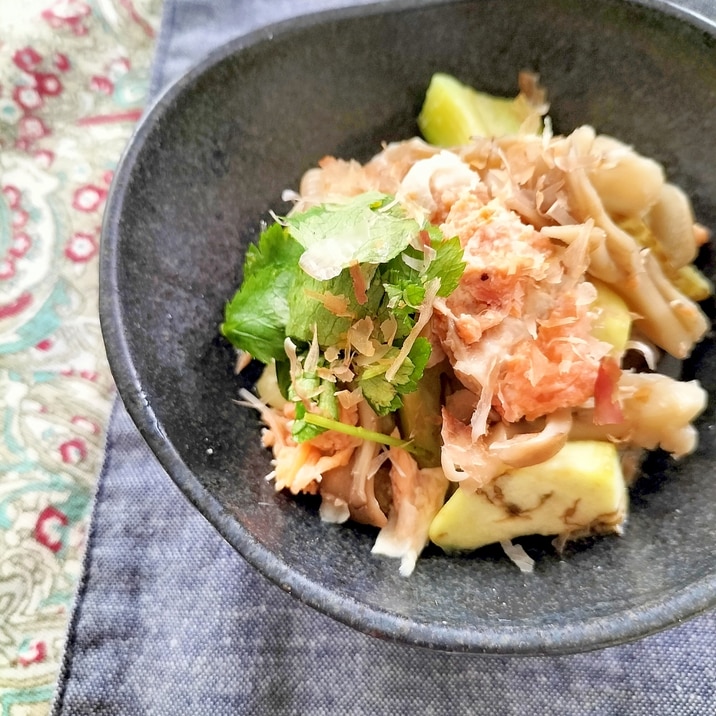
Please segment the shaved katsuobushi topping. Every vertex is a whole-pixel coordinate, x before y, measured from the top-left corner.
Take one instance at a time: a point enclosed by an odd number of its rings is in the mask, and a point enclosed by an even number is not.
[[[586,125],[562,136],[552,131],[545,94],[534,75],[522,73],[519,94],[513,100],[483,94],[442,73],[433,76],[418,123],[424,137],[387,144],[367,164],[328,156],[306,172],[297,191],[285,192],[294,207],[284,216],[275,216],[246,254],[242,286],[227,305],[221,331],[240,352],[242,366],[253,357],[267,365],[254,393],[242,389],[242,401],[258,410],[264,425],[263,444],[272,450],[275,489],[321,495],[320,517],[331,522],[357,521],[379,529],[373,552],[401,559],[400,574],[409,575],[429,540],[450,553],[499,543],[521,569],[531,570],[532,559],[513,539],[528,535],[555,536],[555,546],[592,533],[621,532],[628,513],[628,485],[637,476],[642,452],[659,448],[679,458],[695,450],[697,433],[692,421],[704,410],[707,395],[697,381],[680,381],[656,372],[659,355],[685,359],[711,326],[698,303],[713,293],[711,283],[693,263],[710,232],[696,222],[687,194],[667,181],[662,165]]]

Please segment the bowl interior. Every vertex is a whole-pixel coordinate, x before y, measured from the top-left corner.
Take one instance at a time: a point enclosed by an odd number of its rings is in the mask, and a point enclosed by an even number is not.
[[[633,492],[631,515],[624,539],[610,537],[570,546],[562,559],[541,538],[521,541],[538,561],[534,574],[525,576],[491,547],[472,556],[449,558],[429,548],[410,579],[399,578],[396,561],[371,556],[372,529],[321,524],[315,501],[278,495],[262,477],[270,470],[268,453],[260,446],[258,416],[234,403],[238,390],[258,374],[233,375],[234,352],[217,333],[225,302],[239,284],[245,250],[272,209],[281,212],[281,190],[296,187],[301,174],[326,154],[366,161],[384,142],[416,135],[415,119],[432,72],[444,71],[489,92],[514,95],[518,70],[537,70],[550,95],[552,124],[559,133],[588,122],[664,163],[669,176],[691,194],[699,222],[716,228],[716,56],[713,34],[653,8],[606,0],[483,0],[434,4],[401,2],[328,14],[275,27],[227,45],[168,90],[141,124],[118,172],[107,211],[102,259],[102,322],[113,372],[128,410],[174,480],[231,544],[276,582],[314,606],[369,633],[444,649],[486,652],[567,652],[615,643],[655,631],[712,605],[716,596],[716,551],[713,403],[699,421],[699,451],[677,464],[655,454]],[[709,338],[682,367],[684,378],[697,378],[713,394],[716,354]],[[713,277],[712,257],[704,251],[705,271]]]

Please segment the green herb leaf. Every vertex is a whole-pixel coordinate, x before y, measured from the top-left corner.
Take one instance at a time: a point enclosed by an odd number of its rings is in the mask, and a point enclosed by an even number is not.
[[[318,390],[317,400],[314,404],[320,415],[330,419],[337,420],[340,414],[338,401],[335,395],[335,385],[329,381],[322,380],[314,374],[304,374],[296,380],[297,386],[305,394],[310,394]],[[296,403],[295,416],[292,426],[292,436],[299,443],[317,436],[327,429],[305,419],[313,413],[308,411],[304,402],[299,399],[294,388],[292,386],[289,390],[289,396]]]
[[[463,252],[458,236],[445,240],[439,228],[429,224],[425,229],[429,233],[431,246],[436,254],[422,272],[403,261],[404,256],[421,262],[423,254],[410,247],[386,264],[381,270],[381,274],[387,299],[381,309],[381,320],[389,315],[394,317],[398,323],[396,338],[401,339],[408,335],[415,323],[415,316],[425,296],[425,287],[432,279],[439,278],[440,284],[437,295],[444,297],[450,295],[458,285],[466,264],[463,258]]]
[[[431,346],[429,340],[423,337],[418,337],[415,341],[408,354],[408,358],[401,367],[396,375],[394,380],[398,387],[399,392],[403,394],[410,393],[416,390],[430,356],[431,352]]]
[[[361,306],[357,303],[353,283],[348,271],[344,270],[336,277],[328,281],[319,281],[300,270],[288,294],[289,319],[286,325],[286,333],[296,340],[308,343],[312,340],[315,325],[319,346],[324,348],[342,343],[349,328],[355,320],[377,313],[383,296],[383,288],[376,272],[367,289],[367,302]],[[324,304],[317,296],[329,294],[345,299],[348,316],[339,316],[327,309]]]
[[[342,270],[356,263],[378,264],[387,262],[405,249],[414,235],[419,231],[418,223],[407,217],[403,209],[395,203],[393,197],[376,192],[367,192],[340,204],[323,204],[297,215],[286,217],[283,221],[292,236],[306,249],[300,260],[300,266],[307,274],[320,281],[326,281],[339,275]]]
[[[384,416],[399,409],[402,404],[395,385],[387,381],[383,375],[378,375],[359,379],[359,383],[364,397],[376,413],[380,416]]]
[[[430,342],[425,337],[418,337],[412,347],[408,355],[397,372],[392,382],[386,379],[385,374],[399,353],[398,348],[391,348],[382,359],[364,367],[357,377],[358,383],[365,398],[377,414],[382,416],[397,410],[402,406],[401,395],[415,391],[422,376],[431,352]]]
[[[436,251],[436,255],[428,266],[425,277],[426,283],[435,278],[440,278],[440,287],[438,291],[439,296],[447,298],[457,287],[466,265],[463,256],[463,250],[458,236],[448,239],[431,239],[431,246]]]
[[[396,334],[396,339],[402,339],[406,337],[415,324],[417,310],[425,297],[425,289],[419,278],[411,279],[398,278],[395,283],[384,283],[384,289],[388,300],[385,304],[383,313],[385,318],[391,316],[395,318],[398,324]]]
[[[288,294],[295,277],[299,274],[298,261],[303,250],[301,246],[287,234],[280,225],[274,224],[261,234],[258,244],[249,247],[245,262],[243,283],[230,302],[226,305],[224,321],[220,327],[221,333],[235,346],[247,352],[265,364],[272,360],[286,360],[283,346],[286,335],[285,328],[289,318]]]
[[[416,390],[430,355],[430,342],[424,338],[418,338],[390,382],[385,375],[399,354],[402,342],[415,325],[429,282],[440,279],[438,295],[446,296],[456,288],[465,265],[458,237],[445,240],[437,226],[425,226],[434,252],[432,260],[424,264],[424,253],[409,244],[421,228],[388,195],[372,192],[352,198],[344,204],[323,205],[287,218],[263,232],[257,245],[249,248],[246,256],[243,285],[227,306],[221,332],[235,345],[266,363],[275,360],[281,391],[297,404],[292,434],[300,442],[314,437],[324,429],[311,419],[316,414],[332,420],[339,417],[334,384],[319,379],[315,374],[305,374],[291,381],[283,343],[288,335],[297,344],[310,344],[316,335],[319,349],[342,346],[351,325],[367,316],[373,317],[374,339],[385,341],[382,325],[389,317],[398,322],[392,345],[376,361],[351,368],[366,400],[380,416],[395,412],[403,406],[402,396]],[[359,303],[351,269],[357,263],[367,286],[364,303]],[[299,265],[309,255],[309,267],[319,270],[306,273]],[[298,397],[313,396],[308,403]]]

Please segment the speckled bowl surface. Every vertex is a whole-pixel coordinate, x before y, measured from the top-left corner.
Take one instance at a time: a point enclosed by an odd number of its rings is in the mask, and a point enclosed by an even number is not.
[[[609,537],[573,545],[559,558],[546,538],[521,541],[538,562],[533,575],[522,574],[495,548],[452,559],[430,547],[409,579],[399,577],[397,561],[371,556],[373,530],[321,523],[315,501],[278,495],[262,477],[269,471],[269,454],[260,446],[258,416],[234,402],[239,388],[257,377],[256,370],[236,378],[233,351],[217,333],[224,305],[240,281],[244,253],[271,209],[282,211],[281,190],[296,187],[302,172],[326,154],[366,160],[386,142],[416,135],[416,117],[432,72],[445,71],[491,93],[514,94],[518,69],[536,70],[549,91],[555,129],[563,132],[587,122],[663,162],[670,177],[689,191],[700,222],[716,229],[716,30],[702,18],[689,17],[666,3],[640,4],[603,0],[483,0],[470,2],[397,2],[313,16],[266,29],[224,46],[170,87],[142,121],[119,167],[106,211],[101,262],[101,317],[110,361],[121,396],[141,432],[175,482],[229,543],[269,578],[310,605],[365,632],[391,639],[445,650],[486,653],[566,653],[620,643],[667,627],[716,605],[716,491],[714,402],[699,420],[700,446],[695,454],[677,464],[655,454],[633,492],[630,518],[624,538]],[[716,381],[716,350],[709,338],[682,367],[685,379],[698,378],[712,395]],[[712,255],[706,250],[700,260],[712,277]]]

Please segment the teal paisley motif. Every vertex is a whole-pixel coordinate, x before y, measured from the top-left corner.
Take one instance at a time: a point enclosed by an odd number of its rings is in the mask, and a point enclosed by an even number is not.
[[[35,345],[54,333],[61,324],[62,320],[59,314],[59,308],[69,306],[66,286],[64,282],[60,280],[55,285],[50,294],[42,304],[39,310],[9,336],[0,334],[0,354],[7,353],[15,353]]]
[[[145,71],[130,71],[117,80],[114,85],[113,99],[119,107],[128,108],[137,107],[146,96],[149,86],[149,74]]]

